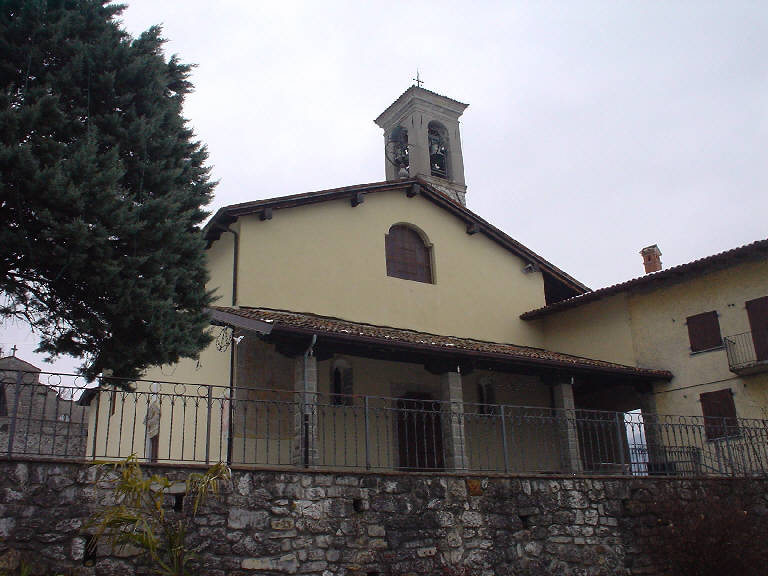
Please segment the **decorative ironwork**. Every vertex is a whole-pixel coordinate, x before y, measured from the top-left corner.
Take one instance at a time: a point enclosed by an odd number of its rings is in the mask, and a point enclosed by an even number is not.
[[[732,372],[739,374],[748,374],[768,371],[768,330],[759,332],[749,332],[723,337],[727,353],[729,367]]]
[[[5,371],[2,375],[7,399],[7,414],[0,417],[0,456],[81,460],[121,459],[133,454],[147,460],[170,463],[201,463],[223,461],[239,465],[394,470],[460,470],[535,474],[692,475],[743,476],[768,475],[768,420],[737,419],[738,434],[707,440],[706,428],[712,424],[699,417],[665,416],[510,405],[448,402],[419,397],[394,398],[356,395],[320,394],[281,389],[265,389],[149,381],[121,382],[112,377],[95,390],[77,375]],[[734,422],[722,422],[723,430]]]

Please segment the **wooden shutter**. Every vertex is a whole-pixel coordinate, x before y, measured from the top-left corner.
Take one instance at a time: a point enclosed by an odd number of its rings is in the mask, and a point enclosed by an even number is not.
[[[479,412],[482,414],[496,414],[496,401],[494,385],[492,381],[484,380],[478,381],[478,394]]]
[[[687,317],[687,325],[689,336],[691,349],[693,352],[715,348],[722,346],[718,316],[716,311],[712,311]]]
[[[331,391],[331,405],[353,405],[353,400],[352,396],[353,392],[353,384],[352,369],[345,367],[335,367],[332,374]]]
[[[758,361],[768,360],[768,297],[764,297],[745,302],[751,330],[755,350],[755,359]]]
[[[428,283],[432,283],[429,249],[415,230],[401,225],[394,225],[385,238],[387,272],[388,276]]]
[[[711,440],[727,436],[732,436],[738,434],[738,426],[736,418],[736,412],[731,389],[727,389],[701,394],[700,399],[705,427],[705,433],[708,440]]]

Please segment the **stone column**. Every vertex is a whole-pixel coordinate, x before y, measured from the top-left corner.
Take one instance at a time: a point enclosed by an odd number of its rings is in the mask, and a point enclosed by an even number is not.
[[[441,390],[443,403],[442,414],[442,424],[444,447],[444,451],[446,459],[445,465],[447,470],[463,470],[470,466],[467,458],[464,425],[464,414],[462,380],[460,372],[446,372],[441,375]]]
[[[294,439],[292,455],[292,464],[300,466],[316,466],[319,462],[318,429],[317,424],[318,420],[317,369],[316,357],[300,355],[295,359],[294,370],[294,400],[296,404],[294,415]]]
[[[578,473],[582,471],[582,465],[579,448],[579,444],[574,401],[572,380],[560,381],[553,385],[553,399],[559,425],[559,437],[561,449],[561,464],[564,472]]]

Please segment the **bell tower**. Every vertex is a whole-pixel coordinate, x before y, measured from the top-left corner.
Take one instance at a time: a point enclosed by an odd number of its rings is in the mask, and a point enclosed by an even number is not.
[[[468,105],[454,100],[414,85],[407,90],[374,121],[384,130],[386,180],[394,180],[419,176],[462,205],[466,205],[465,198],[466,191],[459,125],[459,118]]]

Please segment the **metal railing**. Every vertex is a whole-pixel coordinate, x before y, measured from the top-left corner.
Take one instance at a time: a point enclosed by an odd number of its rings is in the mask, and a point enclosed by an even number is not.
[[[762,332],[748,332],[724,337],[724,341],[725,345],[730,369],[737,374],[761,371],[768,371],[768,331]]]
[[[85,380],[76,376],[2,370],[0,374],[0,455],[28,454],[38,456],[76,459],[85,457],[85,447],[88,431],[86,409],[78,404],[75,400],[85,386]]]
[[[105,379],[99,389],[88,389],[79,377],[53,374],[4,373],[0,402],[0,456],[52,457],[79,460],[119,459],[134,454],[143,460],[170,463],[205,463],[225,461],[234,465],[290,467],[343,468],[354,470],[457,471],[541,474],[682,475],[746,476],[768,474],[768,421],[741,419],[713,423],[702,418],[533,407],[450,402],[426,399],[314,393],[134,380],[131,391],[114,385],[126,383]],[[713,439],[714,429],[724,432]]]

